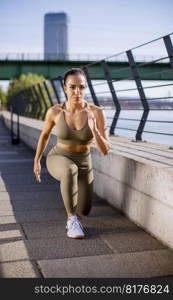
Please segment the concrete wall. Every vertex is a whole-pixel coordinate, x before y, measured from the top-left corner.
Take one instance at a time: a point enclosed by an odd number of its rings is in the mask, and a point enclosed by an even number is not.
[[[124,212],[130,219],[156,237],[165,244],[172,248],[173,248],[173,171],[168,168],[163,168],[154,166],[120,155],[115,154],[112,149],[108,156],[102,157],[101,156],[96,149],[93,149],[94,166],[95,190],[96,194],[105,199],[112,205]]]
[[[21,116],[19,117],[20,127],[20,138],[29,146],[33,149],[35,150],[36,148],[39,137],[43,128],[43,121],[38,120]],[[56,144],[57,138],[54,129],[53,129],[47,146],[43,154],[44,158],[45,157],[52,146]],[[3,117],[4,121],[6,127],[10,129],[11,127],[11,116],[9,112],[5,111],[4,113],[4,111],[0,113]],[[14,123],[13,128],[14,126],[14,132],[17,133],[17,127],[16,120],[17,122],[17,117],[14,113],[13,115],[13,119]]]
[[[161,164],[154,162],[153,164],[149,161],[138,158],[129,157],[124,154],[118,153],[112,149],[107,156],[102,155],[94,146],[91,148],[94,172],[94,190],[97,195],[105,199],[113,206],[125,213],[127,217],[144,229],[163,243],[173,249],[173,168],[161,166]],[[33,119],[29,119],[24,117],[20,117],[20,131],[21,139],[32,148],[35,150],[39,136],[43,127],[43,122]],[[56,143],[57,138],[53,129],[47,148],[42,155],[46,156],[50,148],[54,146]],[[7,127],[10,128],[10,114],[7,112],[3,112],[4,121]]]

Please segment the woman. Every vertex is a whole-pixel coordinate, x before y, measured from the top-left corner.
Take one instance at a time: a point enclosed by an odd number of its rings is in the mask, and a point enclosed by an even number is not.
[[[64,76],[64,90],[67,96],[67,100],[65,103],[52,106],[47,111],[43,130],[39,138],[34,161],[34,172],[37,180],[40,182],[41,166],[40,164],[41,156],[47,144],[52,128],[55,126],[58,139],[56,144],[49,152],[46,159],[47,168],[52,177],[60,181],[60,188],[65,207],[67,214],[67,224],[66,228],[68,237],[73,238],[82,238],[85,236],[82,225],[78,219],[78,215],[88,215],[90,211],[92,202],[93,182],[93,175],[91,155],[90,150],[91,144],[94,138],[98,150],[103,154],[106,155],[111,147],[110,141],[106,132],[106,120],[103,112],[101,108],[93,104],[88,104],[84,99],[86,87],[86,80],[85,73],[80,69],[72,69],[66,72]]]

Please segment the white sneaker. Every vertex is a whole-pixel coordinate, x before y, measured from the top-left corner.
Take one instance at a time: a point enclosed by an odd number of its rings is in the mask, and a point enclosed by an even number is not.
[[[75,215],[73,216],[72,216],[68,219],[66,228],[67,230],[67,236],[71,238],[84,238],[85,234],[84,234],[82,225],[78,219],[76,215]]]

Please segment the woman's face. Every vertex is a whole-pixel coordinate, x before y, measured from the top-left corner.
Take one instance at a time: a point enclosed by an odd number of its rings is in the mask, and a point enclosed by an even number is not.
[[[75,103],[79,103],[84,100],[85,93],[86,89],[86,81],[85,77],[81,74],[77,74],[73,75],[69,75],[66,80],[64,87],[65,92],[67,95],[68,100],[69,100]]]

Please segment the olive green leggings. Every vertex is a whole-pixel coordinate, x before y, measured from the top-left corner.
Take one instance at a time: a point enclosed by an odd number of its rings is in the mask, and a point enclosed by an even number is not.
[[[62,149],[56,145],[48,153],[46,159],[46,165],[49,172],[51,176],[60,181],[60,187],[61,193],[67,213],[77,213],[85,215],[88,215],[91,209],[92,204],[93,184],[93,174],[91,154],[90,150],[83,152],[76,152]]]

